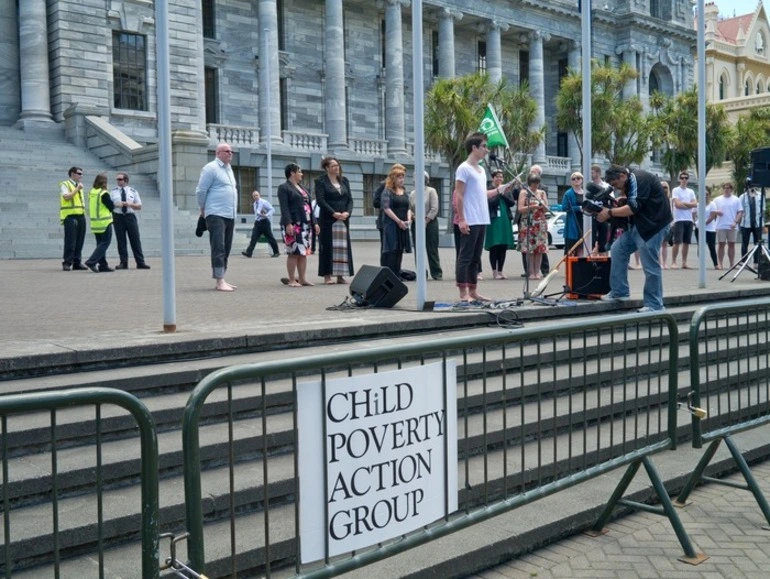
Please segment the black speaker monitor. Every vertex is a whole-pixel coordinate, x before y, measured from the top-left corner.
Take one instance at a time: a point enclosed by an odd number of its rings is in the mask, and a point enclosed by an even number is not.
[[[759,149],[751,151],[751,168],[752,166],[751,177],[752,185],[758,187],[770,187],[770,147]]]
[[[350,294],[362,305],[385,308],[390,308],[397,304],[408,292],[408,288],[389,268],[376,266],[363,265],[358,271],[350,285]]]

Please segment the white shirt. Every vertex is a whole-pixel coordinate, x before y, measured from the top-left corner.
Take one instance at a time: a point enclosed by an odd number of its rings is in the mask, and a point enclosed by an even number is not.
[[[119,214],[128,213],[135,213],[135,210],[129,206],[124,207],[127,211],[123,212],[123,207],[119,206],[122,201],[121,191],[125,188],[126,196],[126,201],[129,203],[141,205],[141,200],[139,194],[133,187],[126,186],[124,187],[117,187],[111,190],[110,195],[114,205],[113,213]]]
[[[689,188],[685,188],[677,186],[672,191],[672,200],[676,199],[684,203],[691,203],[696,201],[696,197],[694,191]],[[687,221],[692,222],[693,220],[692,214],[693,210],[692,208],[678,208],[672,202],[672,207],[674,211],[674,222]]]
[[[463,198],[463,210],[465,221],[469,226],[476,225],[485,225],[490,223],[487,197],[486,192],[486,171],[482,168],[478,166],[478,171],[469,163],[465,161],[458,168],[456,172],[456,180],[465,183],[465,188]]]
[[[705,216],[707,221],[712,212],[716,211],[716,206],[713,200],[706,206]],[[716,232],[716,219],[705,225],[705,230],[708,232]]]
[[[729,197],[722,195],[714,199],[713,203],[716,209],[722,212],[722,215],[717,217],[716,222],[716,230],[729,230],[734,228],[733,225],[739,212],[741,211],[741,202],[734,194]]]

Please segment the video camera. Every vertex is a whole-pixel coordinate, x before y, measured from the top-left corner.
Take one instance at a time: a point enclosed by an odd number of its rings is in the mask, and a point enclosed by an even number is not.
[[[584,214],[591,216],[597,215],[605,208],[613,207],[615,203],[614,190],[612,186],[608,185],[604,188],[592,182],[587,185],[584,199],[581,205],[581,209]]]

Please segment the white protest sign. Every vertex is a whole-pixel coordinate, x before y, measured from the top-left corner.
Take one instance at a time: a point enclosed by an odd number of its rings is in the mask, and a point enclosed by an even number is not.
[[[305,563],[325,558],[327,540],[329,557],[370,546],[430,524],[457,509],[457,446],[456,367],[454,361],[447,361],[445,381],[443,364],[439,362],[395,371],[327,380],[325,400],[320,381],[298,384],[298,404],[301,561]]]

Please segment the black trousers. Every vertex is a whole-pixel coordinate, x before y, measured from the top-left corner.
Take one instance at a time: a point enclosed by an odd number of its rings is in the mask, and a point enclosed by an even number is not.
[[[433,279],[442,279],[443,273],[440,265],[439,250],[439,222],[435,219],[426,224],[425,237],[425,241],[428,266],[430,274]],[[411,224],[411,231],[413,247],[416,247],[416,233],[414,220]],[[417,254],[415,250],[415,264]]]
[[[133,255],[137,265],[144,264],[145,260],[142,249],[137,218],[134,213],[113,213],[113,219],[120,263],[126,265],[128,262],[128,256],[126,238],[127,237],[130,244]]]
[[[749,227],[741,227],[741,256],[745,255],[749,250],[749,240],[753,235],[753,241],[755,245],[761,241],[762,235],[762,228],[758,227],[753,228]],[[754,263],[758,263],[759,253],[755,251],[754,258]]]
[[[486,225],[473,225],[469,227],[469,234],[460,236],[460,245],[456,265],[456,282],[458,287],[466,287],[475,288],[477,284],[477,276],[479,272],[486,228]]]
[[[400,280],[400,273],[402,268],[403,250],[381,253],[381,267],[388,267]]]
[[[85,239],[86,229],[86,220],[85,215],[70,215],[65,218],[63,223],[64,229],[63,265],[67,265],[80,264],[82,259],[82,251]]]
[[[98,265],[104,268],[108,267],[108,263],[106,259],[106,253],[110,245],[112,238],[112,227],[110,224],[105,231],[101,233],[95,233],[96,247],[92,254],[86,262],[86,265]]]
[[[263,219],[259,220],[255,220],[250,242],[246,250],[246,253],[251,256],[257,243],[261,236],[264,236],[271,248],[274,255],[279,253],[278,245],[272,231],[271,224],[268,219]]]

